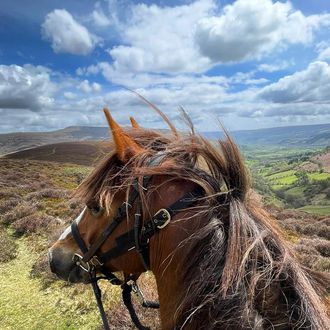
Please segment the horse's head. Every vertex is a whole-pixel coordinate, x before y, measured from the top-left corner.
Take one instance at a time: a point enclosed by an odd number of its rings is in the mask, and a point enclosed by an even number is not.
[[[107,275],[112,272],[121,271],[125,274],[136,278],[148,268],[159,268],[159,261],[164,259],[174,250],[184,233],[171,225],[168,226],[170,219],[178,212],[175,208],[168,211],[167,208],[179,201],[176,208],[184,209],[189,206],[194,197],[199,197],[202,192],[195,189],[197,185],[180,177],[175,171],[175,164],[167,157],[165,152],[166,138],[162,135],[142,129],[133,121],[133,128],[129,134],[117,125],[106,110],[106,115],[112,132],[116,150],[101,164],[94,171],[81,185],[77,191],[77,195],[83,198],[86,204],[85,208],[49,250],[49,258],[52,271],[61,278],[73,282],[88,282],[90,268]],[[179,200],[188,193],[192,193],[190,202]],[[165,239],[170,232],[171,240]],[[162,240],[166,242],[165,246],[161,244]],[[138,137],[136,130],[140,132]]]
[[[171,135],[142,129],[132,120],[133,129],[125,131],[106,113],[115,145],[114,152],[103,161],[77,189],[76,195],[85,201],[86,207],[49,250],[49,258],[52,271],[62,278],[73,282],[87,282],[95,278],[97,271],[110,278],[113,272],[122,271],[127,279],[135,279],[147,269],[151,269],[156,277],[160,306],[161,321],[163,329],[184,328],[187,324],[187,329],[233,328],[256,328],[271,323],[289,328],[308,328],[327,329],[328,319],[325,313],[325,306],[308,280],[308,276],[294,259],[277,226],[262,210],[248,199],[249,182],[245,167],[237,147],[227,134],[227,141],[219,141],[220,148],[193,133],[189,135],[179,135],[176,131]]]

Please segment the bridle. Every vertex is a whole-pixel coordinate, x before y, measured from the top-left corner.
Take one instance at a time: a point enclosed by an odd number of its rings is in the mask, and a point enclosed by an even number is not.
[[[102,302],[100,289],[97,282],[102,279],[109,280],[112,285],[121,285],[123,300],[130,314],[132,321],[138,329],[149,329],[141,324],[136,314],[131,301],[131,292],[133,291],[140,299],[143,307],[154,308],[159,308],[159,304],[145,299],[141,291],[136,283],[137,278],[130,276],[123,281],[118,278],[104,267],[105,263],[122,255],[131,250],[136,249],[140,256],[142,264],[146,270],[150,269],[149,246],[150,238],[168,225],[172,217],[193,204],[204,195],[204,190],[199,186],[166,208],[159,209],[150,219],[142,221],[142,204],[139,191],[139,181],[135,177],[128,199],[117,210],[117,212],[111,223],[107,226],[98,238],[88,247],[80,235],[77,221],[73,221],[71,228],[72,234],[83,255],[76,253],[73,259],[78,266],[89,274],[90,279],[97,302],[105,330],[110,329]],[[102,254],[98,253],[100,248],[106,241],[122,221],[128,216],[128,211],[135,206],[134,223],[133,228],[115,239],[115,246]],[[159,154],[149,162],[148,166],[154,166],[159,165],[163,158],[163,154]],[[142,186],[145,191],[153,176],[146,176],[142,178]],[[97,269],[104,276],[97,276]]]

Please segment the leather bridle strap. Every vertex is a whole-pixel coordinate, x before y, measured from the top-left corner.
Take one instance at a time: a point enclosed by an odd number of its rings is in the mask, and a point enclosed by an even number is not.
[[[158,232],[167,225],[166,221],[167,222],[174,216],[178,213],[191,206],[191,204],[195,203],[197,198],[201,197],[204,193],[204,191],[201,187],[197,187],[192,191],[186,194],[181,198],[167,208],[160,209],[153,217],[145,222],[141,229],[140,238],[140,244],[143,246],[147,244],[152,236]],[[116,246],[104,253],[98,256],[99,261],[103,264],[110,260],[118,257],[128,251],[132,249],[136,248],[135,235],[135,227],[133,229],[115,239],[116,243]]]
[[[118,208],[117,213],[113,220],[101,234],[93,244],[88,248],[81,237],[78,228],[77,222],[75,220],[71,225],[72,233],[74,238],[77,243],[83,254],[81,261],[85,263],[89,262],[103,244],[120,223],[126,215],[126,210],[131,207],[132,204],[138,196],[138,192],[136,188],[134,188],[131,194],[127,203],[124,203]]]

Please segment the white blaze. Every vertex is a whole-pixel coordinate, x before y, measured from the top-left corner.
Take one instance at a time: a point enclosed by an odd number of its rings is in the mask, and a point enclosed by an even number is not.
[[[59,238],[59,240],[63,240],[67,238],[67,237],[71,232],[71,225],[67,227],[64,231]],[[86,209],[86,206],[81,213],[79,215],[74,221],[76,221],[78,225],[79,224]]]

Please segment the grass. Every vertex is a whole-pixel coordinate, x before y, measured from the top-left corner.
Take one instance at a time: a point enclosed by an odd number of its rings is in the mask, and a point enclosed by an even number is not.
[[[304,196],[304,187],[300,186],[299,186],[286,190],[286,193],[294,196],[298,198]]]
[[[281,189],[284,187],[282,186],[287,186],[291,185],[297,181],[297,178],[295,174],[297,172],[294,170],[287,170],[285,171],[277,172],[270,175],[267,175],[266,178],[270,183],[271,187],[275,190]]]
[[[283,171],[272,174],[267,177],[270,180],[277,180],[290,176],[294,175],[296,171],[294,170],[285,170],[287,171]]]
[[[306,206],[299,208],[299,210],[314,214],[316,214],[328,216],[330,215],[330,205],[324,205],[326,206],[318,205],[310,205]]]
[[[312,173],[308,173],[308,177],[313,180],[317,180],[317,181],[329,179],[330,177],[330,173],[326,173],[324,172],[322,173],[318,172],[314,172]]]
[[[30,274],[31,268],[38,255],[29,247],[29,243],[27,239],[17,240],[18,246],[18,254],[16,258],[10,262],[4,264],[0,264],[0,280],[1,284],[0,307],[0,317],[1,329],[6,330],[19,329],[23,330],[42,329],[98,329],[100,323],[96,308],[92,307],[93,300],[91,293],[85,292],[78,294],[73,294],[76,290],[73,286],[60,289],[59,283],[55,283],[59,290],[49,289],[42,292],[40,279],[31,279]],[[85,308],[83,313],[79,313],[79,304],[84,304],[88,306],[88,309]]]

